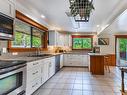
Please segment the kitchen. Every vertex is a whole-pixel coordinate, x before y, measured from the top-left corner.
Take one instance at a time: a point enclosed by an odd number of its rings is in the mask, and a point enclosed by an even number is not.
[[[61,95],[59,94],[66,95],[127,95],[126,90],[127,90],[126,83],[127,79],[126,75],[127,69],[127,35],[126,30],[127,10],[127,0],[118,1],[120,0],[113,1],[115,0],[97,0],[99,1],[91,0],[66,0],[68,1],[58,0],[53,1],[45,0],[26,0],[1,0],[0,7],[0,95]],[[73,10],[73,3],[77,3],[75,2],[80,2],[79,7],[79,14]],[[90,7],[90,14],[83,15],[83,11],[86,9],[85,4],[89,2],[88,7]]]

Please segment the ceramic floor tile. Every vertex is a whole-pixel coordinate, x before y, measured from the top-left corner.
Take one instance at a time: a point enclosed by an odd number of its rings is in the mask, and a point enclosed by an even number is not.
[[[60,95],[71,95],[72,94],[72,90],[62,90]]]
[[[83,85],[81,84],[74,84],[73,89],[78,90],[83,90]]]
[[[93,91],[83,91],[83,95],[93,95]]]
[[[54,89],[50,92],[50,94],[48,95],[61,95],[62,90]],[[45,95],[46,95],[46,94],[45,93]]]
[[[68,90],[72,90],[74,85],[75,84],[64,84],[63,89]]]
[[[113,67],[109,67],[111,68],[111,72],[110,73],[106,72],[105,75],[91,75],[87,68],[68,67],[64,67],[63,69],[56,74],[50,79],[41,87],[32,95],[121,95],[120,88],[121,90],[121,74],[119,70],[119,69]],[[127,89],[127,78],[125,75],[125,86]]]
[[[101,91],[93,91],[93,95],[106,95]]]
[[[71,95],[83,95],[83,91],[81,90],[73,90]]]

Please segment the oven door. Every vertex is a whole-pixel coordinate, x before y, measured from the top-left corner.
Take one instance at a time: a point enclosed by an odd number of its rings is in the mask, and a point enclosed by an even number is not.
[[[26,81],[26,67],[22,67],[22,68],[17,69],[13,71],[11,71],[7,73],[0,75],[0,95],[26,95],[24,94],[25,92],[26,85],[25,87]]]

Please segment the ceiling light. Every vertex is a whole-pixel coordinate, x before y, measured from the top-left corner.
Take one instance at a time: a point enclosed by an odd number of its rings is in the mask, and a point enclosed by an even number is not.
[[[97,27],[100,27],[100,25],[97,25]]]
[[[41,17],[44,18],[46,17],[42,14]]]

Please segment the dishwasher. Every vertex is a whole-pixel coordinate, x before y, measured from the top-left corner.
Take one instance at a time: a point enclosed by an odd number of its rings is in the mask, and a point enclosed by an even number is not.
[[[60,55],[56,55],[55,58],[55,73],[57,73],[60,69]]]

